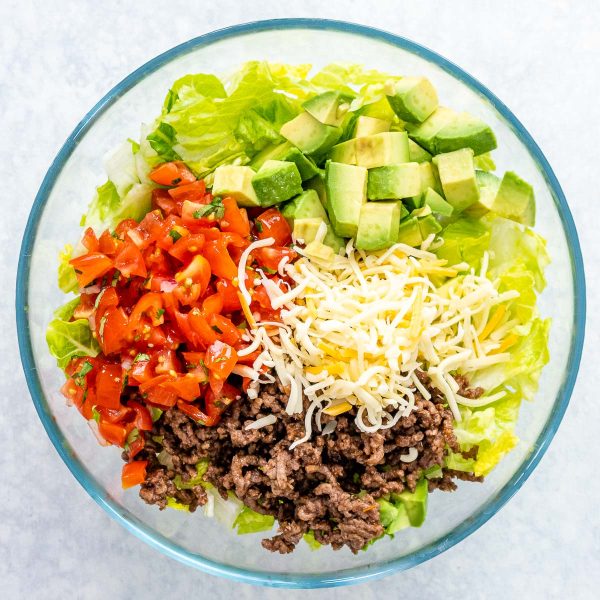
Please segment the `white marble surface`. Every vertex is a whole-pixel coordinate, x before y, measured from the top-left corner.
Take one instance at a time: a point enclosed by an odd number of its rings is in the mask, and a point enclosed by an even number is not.
[[[316,0],[288,3],[270,0],[259,2],[141,1],[0,1],[0,172],[2,217],[0,221],[0,278],[7,293],[0,295],[0,312],[4,334],[0,339],[0,598],[131,598],[136,597],[277,598],[285,593],[226,582],[194,571],[164,557],[130,535],[103,513],[72,477],[48,441],[31,403],[18,359],[13,309],[17,247],[35,192],[60,145],[86,111],[121,78],[156,54],[199,34],[234,23],[272,17],[311,16],[346,19],[387,29],[429,46],[465,68],[493,90],[515,112],[542,147],[563,186],[577,222],[586,262],[590,305],[600,293],[597,148],[600,119],[600,5],[597,0],[533,0],[372,1]],[[508,506],[471,537],[439,557],[408,572],[357,587],[309,593],[316,598],[364,598],[412,596],[431,598],[594,598],[600,594],[600,485],[596,461],[600,447],[597,384],[600,318],[590,310],[584,359],[571,406],[549,451],[534,474]],[[286,597],[299,598],[307,592],[285,592]]]

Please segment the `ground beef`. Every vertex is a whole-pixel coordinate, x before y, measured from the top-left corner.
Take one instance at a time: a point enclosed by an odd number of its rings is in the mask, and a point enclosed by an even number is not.
[[[290,443],[304,435],[304,420],[302,415],[290,416],[284,411],[288,396],[275,384],[263,386],[257,399],[243,399],[232,405],[219,424],[210,428],[199,425],[175,408],[164,413],[152,432],[153,443],[147,445],[141,456],[149,461],[147,479],[141,487],[140,496],[147,502],[164,508],[169,497],[189,505],[191,511],[206,502],[206,493],[200,485],[184,490],[178,489],[173,480],[178,474],[184,482],[197,475],[195,465],[204,457],[211,461],[203,479],[213,484],[224,499],[231,491],[245,504],[259,513],[272,515],[278,520],[278,534],[261,542],[265,549],[282,553],[291,553],[306,532],[312,531],[316,540],[337,549],[347,546],[355,554],[367,543],[383,534],[376,500],[388,493],[414,489],[424,470],[442,465],[447,448],[460,452],[452,426],[452,415],[425,374],[419,373],[420,380],[433,393],[430,401],[416,393],[415,410],[390,428],[369,435],[359,431],[351,413],[336,417],[337,427],[331,435],[323,436],[315,432],[311,440],[290,450]],[[453,479],[482,480],[468,473],[444,470],[442,477],[429,481],[429,489],[453,490],[456,486]],[[276,423],[257,430],[245,430],[246,425],[270,413],[278,416]],[[479,388],[469,389],[467,380],[457,376],[461,395],[476,399],[482,392]],[[412,446],[418,450],[418,458],[408,464],[401,459]],[[323,414],[322,426],[335,418]]]

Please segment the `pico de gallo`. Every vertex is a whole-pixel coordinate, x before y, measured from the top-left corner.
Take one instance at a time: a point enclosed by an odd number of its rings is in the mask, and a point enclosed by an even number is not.
[[[257,268],[278,287],[292,284],[277,269],[282,260],[292,262],[297,255],[289,246],[292,240],[290,227],[277,208],[247,210],[239,207],[233,198],[213,196],[182,162],[167,162],[157,167],[149,176],[158,186],[152,193],[152,209],[139,223],[131,219],[122,220],[113,231],[107,229],[98,236],[89,227],[81,240],[86,252],[71,260],[82,293],[72,319],[88,319],[92,335],[100,347],[99,355],[73,358],[66,368],[67,380],[61,391],[86,419],[96,421],[99,435],[104,442],[124,448],[130,461],[123,467],[122,482],[124,489],[144,482],[147,461],[136,460],[157,415],[176,405],[180,411],[208,427],[216,425],[227,406],[239,399],[251,381],[238,366],[252,366],[260,350],[239,354],[250,345],[244,333],[250,321],[279,321],[279,310],[273,310],[264,286],[254,286]],[[247,260],[244,276],[250,304],[239,290],[239,265],[242,254],[254,240],[271,240],[271,245],[254,249]]]

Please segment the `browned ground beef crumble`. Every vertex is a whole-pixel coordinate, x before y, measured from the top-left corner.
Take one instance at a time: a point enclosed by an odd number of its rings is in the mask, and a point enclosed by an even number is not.
[[[140,495],[146,502],[165,508],[168,496],[188,505],[192,511],[207,500],[206,492],[200,485],[188,490],[179,490],[172,481],[179,473],[185,481],[196,475],[195,465],[205,457],[211,461],[204,479],[213,484],[225,499],[230,490],[245,504],[259,513],[273,515],[279,523],[279,534],[261,542],[267,550],[290,553],[305,533],[311,530],[316,540],[337,549],[347,545],[354,554],[367,543],[383,534],[376,499],[389,493],[414,489],[423,471],[437,465],[441,466],[447,448],[460,452],[452,427],[452,414],[443,403],[443,399],[424,374],[419,375],[432,394],[430,402],[416,393],[416,409],[391,428],[370,434],[359,432],[351,414],[334,417],[323,415],[322,426],[335,418],[338,425],[332,434],[324,436],[315,431],[311,440],[289,450],[290,443],[304,435],[304,421],[301,415],[288,416],[284,411],[288,395],[274,384],[264,386],[256,400],[244,398],[233,405],[217,426],[209,428],[198,424],[176,409],[166,412],[156,423],[152,435],[162,442],[150,441],[140,457],[149,460],[147,481],[141,486]],[[471,474],[444,469],[443,477],[429,480],[429,489],[455,490],[454,479],[483,480]],[[245,430],[245,426],[270,413],[277,416],[277,423],[257,430]],[[484,391],[479,388],[469,389],[467,380],[459,377],[460,394],[469,397],[478,397]],[[399,459],[411,447],[418,449],[418,458],[409,464]],[[167,468],[157,460],[157,453],[162,451],[162,463],[171,463]]]

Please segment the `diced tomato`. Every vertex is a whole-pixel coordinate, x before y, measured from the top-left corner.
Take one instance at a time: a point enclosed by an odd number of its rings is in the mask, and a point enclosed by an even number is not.
[[[108,408],[115,409],[120,409],[120,398],[123,385],[122,374],[122,369],[120,364],[105,364],[101,366],[96,378],[96,400],[98,405]]]
[[[196,377],[189,373],[177,378],[176,380],[165,383],[164,386],[176,392],[179,398],[189,402],[197,399],[200,395],[200,387]]]
[[[204,317],[198,309],[193,309],[188,315],[188,320],[189,326],[195,337],[196,344],[205,348],[217,341],[217,334],[210,326],[205,316]]]
[[[73,259],[69,263],[74,267],[79,285],[82,287],[88,286],[91,282],[105,274],[113,267],[113,261],[104,254],[96,252],[92,252]]]
[[[108,309],[119,305],[119,298],[116,290],[112,287],[107,287],[102,289],[96,298],[95,303],[95,318],[94,325],[97,332],[100,327],[102,318]]]
[[[187,402],[180,400],[177,403],[178,409],[185,414],[197,422],[208,425],[207,421],[209,420],[209,417],[201,410],[196,405],[187,403]]]
[[[167,162],[157,166],[150,174],[149,176],[151,180],[160,185],[169,186],[176,186],[188,184],[196,181],[196,177],[194,175],[183,162],[177,161]]]
[[[134,362],[129,373],[129,382],[133,385],[137,384],[141,384],[152,379],[154,375],[150,360],[139,360]]]
[[[152,208],[162,210],[165,216],[171,214],[180,212],[180,205],[173,200],[166,189],[160,188],[155,188],[152,192],[152,198],[151,202]]]
[[[155,372],[158,374],[170,374],[177,373],[182,371],[182,365],[175,351],[168,349],[163,349],[156,353],[153,359],[155,362]]]
[[[202,303],[202,312],[205,316],[219,314],[223,309],[223,300],[222,296],[217,293],[206,297]]]
[[[191,262],[183,269],[175,274],[175,280],[180,283],[189,287],[192,282],[200,285],[200,294],[204,293],[209,283],[211,275],[211,266],[208,260],[203,256],[199,254],[192,258]]]
[[[149,389],[146,393],[147,395],[146,399],[150,404],[158,406],[162,408],[171,408],[176,404],[178,396],[175,391],[163,385],[159,385]]]
[[[255,219],[255,226],[257,233],[257,237],[261,239],[274,238],[276,246],[285,246],[291,243],[292,239],[291,236],[292,232],[289,225],[286,220],[278,209],[273,207],[268,209]]]
[[[209,263],[212,272],[218,277],[231,280],[237,277],[238,271],[237,267],[228,252],[224,237],[217,240],[206,242],[203,251],[204,255]]]
[[[208,323],[217,333],[220,340],[231,346],[235,346],[241,339],[242,333],[233,323],[230,319],[219,314],[211,314],[208,318]]]
[[[114,262],[115,267],[126,277],[137,276],[144,278],[147,276],[147,271],[143,256],[137,246],[130,242],[125,242],[115,257]]]
[[[288,248],[278,247],[265,247],[261,248],[254,250],[253,255],[258,263],[261,267],[269,269],[276,272],[280,263],[283,258],[287,257],[289,263],[293,262],[297,257],[297,253]]]
[[[131,462],[141,451],[145,446],[145,439],[144,434],[140,432],[140,433],[133,441],[128,444],[128,458]]]
[[[151,415],[149,411],[146,407],[134,400],[129,400],[126,407],[135,411],[135,416],[134,423],[136,428],[140,431],[151,431],[153,427],[153,423]]]
[[[133,229],[137,228],[138,222],[133,219],[125,219],[119,223],[115,229],[115,234],[119,239],[124,240],[128,232]]]
[[[98,404],[97,410],[103,420],[110,423],[121,423],[121,425],[125,421],[131,416],[132,412],[129,408],[121,405],[117,408],[109,408],[99,405]]]
[[[198,201],[184,200],[183,202],[181,211],[183,224],[191,227],[210,226],[211,221],[207,218],[199,217],[199,210],[201,214],[207,203]],[[214,222],[214,216],[212,220]]]
[[[145,316],[150,320],[153,326],[160,326],[164,321],[164,312],[161,293],[149,292],[141,297],[135,306],[129,318],[129,327],[132,332],[138,329],[142,323],[142,318]]]
[[[210,388],[206,392],[204,401],[205,407],[205,411],[207,418],[203,423],[207,426],[213,426],[219,422],[222,414],[230,404],[240,397],[240,392],[234,387],[229,384],[224,383],[219,393],[215,394]]]
[[[238,287],[236,286],[230,281],[226,279],[218,279],[216,285],[218,294],[221,296],[223,305],[222,310],[227,313],[235,311],[241,310],[241,306],[238,294]]]
[[[182,262],[186,262],[192,258],[195,255],[202,251],[205,241],[205,236],[201,233],[188,235],[179,239],[175,243],[169,250],[169,254]]]
[[[230,375],[237,361],[237,353],[233,347],[217,339],[211,344],[207,350],[205,360],[206,367],[215,375],[224,381]]]
[[[69,378],[61,388],[61,392],[67,400],[78,408],[80,408],[83,402],[85,390],[84,386],[77,385],[74,379]]]
[[[146,472],[148,461],[144,460],[142,461],[134,461],[125,464],[122,469],[122,488],[127,489],[138,485],[144,482],[146,478]]]
[[[173,200],[177,202],[187,201],[198,202],[202,202],[206,193],[206,186],[204,180],[197,180],[197,181],[176,187],[168,190],[168,193]]]
[[[94,231],[91,227],[88,227],[84,233],[81,241],[83,245],[88,251],[93,253],[99,251],[99,241]]]
[[[109,443],[121,447],[123,447],[127,438],[128,433],[126,427],[116,424],[110,423],[101,419],[98,425],[98,429],[101,436]]]
[[[127,342],[128,330],[128,320],[126,315],[122,308],[114,308],[112,307],[107,309],[101,318],[97,334],[99,342],[104,354],[108,355],[116,352],[122,349]]]
[[[115,254],[120,244],[120,240],[118,238],[111,234],[109,230],[105,230],[101,235],[99,239],[99,251],[104,254],[111,256]]]
[[[266,289],[263,285],[259,285],[253,290],[252,299],[252,305],[257,305],[262,308],[270,310],[272,307],[270,298],[266,291]]]
[[[127,235],[138,248],[142,249],[147,247],[154,241],[162,236],[163,219],[159,210],[155,210],[146,214],[146,215],[136,228],[130,229],[127,231]]]
[[[224,231],[236,233],[243,237],[247,237],[250,233],[250,226],[246,210],[238,207],[237,202],[232,197],[226,197],[221,200],[225,209],[220,225],[221,230]]]

